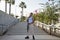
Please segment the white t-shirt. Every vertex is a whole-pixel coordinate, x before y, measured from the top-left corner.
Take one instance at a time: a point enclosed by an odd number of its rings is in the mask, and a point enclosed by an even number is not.
[[[32,23],[33,22],[33,18],[32,15],[29,19],[28,17],[28,23]]]

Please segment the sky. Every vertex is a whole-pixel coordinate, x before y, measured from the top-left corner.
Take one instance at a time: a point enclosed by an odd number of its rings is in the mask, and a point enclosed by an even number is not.
[[[41,8],[41,4],[40,6],[39,3],[46,3],[48,1],[46,0],[15,0],[15,4],[13,5],[12,6],[11,11],[12,9],[11,13],[13,13],[15,15],[21,16],[21,7],[20,9],[19,5],[21,2],[25,2],[25,3],[27,7],[28,8],[24,8],[24,16],[28,16],[30,12],[34,12],[36,10]],[[4,0],[2,0],[0,3],[0,10],[5,11],[5,7],[4,9],[5,5]],[[9,7],[9,3],[7,7],[8,7],[7,9],[8,11],[7,13],[9,13]]]

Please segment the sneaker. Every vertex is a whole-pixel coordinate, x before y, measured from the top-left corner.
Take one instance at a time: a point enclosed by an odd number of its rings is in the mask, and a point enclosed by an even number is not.
[[[28,36],[26,37],[25,38],[25,39],[29,39],[29,36]]]
[[[33,40],[35,40],[34,34],[32,37],[33,37]]]

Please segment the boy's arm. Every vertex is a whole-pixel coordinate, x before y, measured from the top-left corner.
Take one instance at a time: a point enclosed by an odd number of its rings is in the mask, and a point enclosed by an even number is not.
[[[29,16],[27,19],[27,23],[29,18]]]
[[[27,21],[28,23],[28,19],[27,17]]]
[[[33,19],[33,24],[34,22],[34,17]]]

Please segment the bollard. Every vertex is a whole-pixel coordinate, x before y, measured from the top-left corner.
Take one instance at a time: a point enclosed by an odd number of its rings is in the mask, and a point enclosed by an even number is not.
[[[50,36],[52,33],[52,29],[53,29],[51,25],[50,27]]]
[[[50,36],[51,34],[51,26],[50,28]]]
[[[56,28],[54,28],[54,35],[56,32]]]

